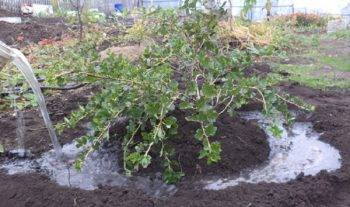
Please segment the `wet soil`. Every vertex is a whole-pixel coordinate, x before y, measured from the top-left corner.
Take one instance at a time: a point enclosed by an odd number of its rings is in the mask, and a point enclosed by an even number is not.
[[[10,176],[0,172],[0,206],[260,206],[350,206],[350,200],[350,133],[350,91],[320,91],[297,85],[287,83],[280,86],[283,90],[303,98],[316,106],[316,111],[310,115],[302,116],[303,121],[311,121],[316,131],[323,133],[321,139],[339,149],[343,160],[341,169],[331,173],[322,172],[315,176],[306,176],[300,175],[296,180],[283,184],[266,183],[254,184],[245,184],[219,191],[212,191],[200,189],[194,185],[191,179],[187,176],[179,185],[177,194],[165,200],[158,200],[147,196],[143,193],[134,189],[111,187],[103,187],[94,191],[87,191],[62,187],[55,184],[45,176],[38,174],[31,174]],[[197,150],[197,145],[188,140],[182,145],[184,156],[182,160],[184,169],[197,180],[209,173],[200,173],[200,167],[203,172],[215,173],[224,172],[236,172],[250,166],[260,163],[266,159],[266,150],[257,149],[259,145],[264,149],[264,136],[254,123],[244,121],[238,118],[232,119],[225,116],[217,124],[220,132],[216,139],[224,142],[223,163],[211,168],[197,163],[196,154],[191,150]],[[89,95],[89,90],[82,92],[65,92],[64,94],[49,98],[49,109],[55,122],[60,120],[79,103],[84,103]],[[50,149],[45,129],[29,136],[34,140],[26,143],[38,154]],[[13,140],[14,121],[5,114],[2,114],[0,127],[1,133],[1,141]],[[62,143],[68,142],[83,130],[77,130],[66,133],[67,138],[63,138]],[[179,135],[185,137],[193,132],[193,126],[182,124],[183,132]],[[29,124],[27,128],[36,129],[44,126],[39,119],[33,125]],[[241,136],[241,140],[237,140],[236,136]],[[246,146],[241,142],[237,141],[247,142]],[[30,112],[26,117],[30,114],[39,114]],[[230,137],[226,140],[224,136]]]
[[[269,151],[265,134],[254,122],[245,121],[238,117],[231,118],[225,114],[217,123],[218,134],[214,139],[222,143],[223,150],[221,163],[210,166],[205,165],[205,161],[197,161],[200,145],[192,137],[197,126],[184,120],[185,113],[177,112],[176,116],[180,123],[179,138],[172,143],[182,156],[177,156],[182,168],[187,175],[178,186],[178,190],[175,195],[164,200],[157,200],[136,189],[112,187],[102,187],[94,191],[87,191],[59,186],[50,180],[47,176],[36,173],[10,176],[4,172],[0,172],[0,207],[17,206],[127,206],[211,206],[255,206],[259,207],[276,206],[322,206],[337,207],[350,206],[350,91],[320,91],[295,84],[285,83],[280,86],[285,91],[302,98],[316,106],[316,110],[311,114],[299,117],[299,119],[312,122],[316,131],[323,133],[321,139],[340,150],[342,158],[342,167],[334,173],[321,172],[316,176],[307,176],[299,175],[298,179],[282,184],[271,183],[245,184],[219,191],[203,190],[193,183],[210,175],[235,174],[244,169],[251,168],[267,160]],[[5,23],[0,23],[0,40],[16,46],[33,42],[37,43],[44,38],[61,38],[65,30],[48,19],[40,23],[40,19],[16,25]],[[46,98],[51,117],[54,123],[58,123],[80,104],[85,104],[91,94],[92,88],[85,88],[73,91],[68,91]],[[31,109],[26,111],[24,115],[27,129],[26,140],[26,145],[36,157],[52,148],[48,135],[38,110]],[[0,143],[4,145],[6,149],[13,149],[16,145],[15,135],[16,121],[10,112],[0,113]],[[85,132],[85,128],[81,124],[76,130],[67,130],[60,138],[61,143],[68,143]],[[264,75],[270,72],[269,68],[265,66],[254,66],[249,75]],[[160,166],[156,164],[151,166],[148,173],[160,171]],[[259,105],[253,104],[244,108],[244,110],[253,110],[259,108]],[[0,163],[9,158],[0,155]],[[18,36],[24,36],[24,40],[19,41]]]
[[[232,118],[226,114],[216,123],[219,133],[213,140],[221,141],[223,150],[221,163],[208,166],[205,160],[198,160],[198,153],[202,145],[193,138],[195,131],[198,126],[185,120],[186,112],[177,111],[173,114],[178,118],[180,127],[178,137],[173,140],[172,144],[178,152],[177,156],[183,170],[189,177],[193,176],[199,179],[203,176],[211,174],[215,175],[230,174],[238,173],[242,170],[260,164],[268,158],[269,148],[264,132],[260,129],[256,123],[244,120],[238,117]],[[0,206],[39,206],[47,202],[53,206],[60,205],[73,206],[75,201],[80,205],[88,204],[90,205],[98,203],[108,206],[134,206],[142,204],[141,206],[147,206],[147,202],[153,205],[157,201],[133,189],[123,188],[109,188],[103,187],[99,190],[95,191],[86,191],[61,187],[53,183],[45,176],[38,174],[32,174],[8,176],[3,171],[0,175],[0,183],[2,183],[0,190],[0,200],[4,201]],[[52,147],[49,141],[47,132],[42,121],[38,111],[33,109],[25,112],[25,119],[27,131],[26,138],[26,145],[36,157],[48,150]],[[48,108],[54,123],[60,121],[79,105],[85,103],[90,95],[91,89],[87,88],[79,91],[66,92],[47,98]],[[16,145],[15,134],[16,121],[10,112],[1,114],[0,123],[0,128],[1,134],[0,141],[5,147],[5,149],[13,149]],[[74,130],[67,130],[60,138],[61,143],[66,143],[83,134],[85,129],[81,126]],[[153,174],[162,170],[161,165],[157,161],[148,170],[141,173]],[[107,195],[96,198],[96,192]],[[0,162],[11,158],[2,156]],[[38,193],[45,188],[45,194]],[[119,202],[119,200],[125,200],[125,202]],[[45,198],[45,202],[40,200]],[[88,196],[90,194],[95,196]]]
[[[42,153],[52,149],[52,146],[48,136],[48,132],[45,126],[39,110],[37,109],[24,110],[24,119],[26,130],[25,146],[35,155],[38,156]],[[91,88],[83,88],[72,92],[67,91],[47,98],[46,101],[51,118],[54,124],[62,121],[64,117],[68,115],[81,104],[86,103],[91,93]],[[17,143],[16,138],[16,120],[11,110],[4,113],[0,114],[0,143],[7,149],[14,149]],[[83,134],[85,129],[83,126],[78,126],[78,129],[74,130],[68,130],[59,138],[62,144],[70,142],[73,138]]]
[[[174,148],[176,152],[175,157],[180,164],[182,170],[188,178],[198,179],[198,175],[200,177],[212,175],[220,176],[237,174],[242,170],[260,164],[268,159],[269,152],[269,148],[266,136],[264,132],[255,122],[243,120],[241,117],[231,117],[227,114],[224,114],[219,118],[215,124],[218,129],[217,131],[217,135],[211,138],[211,141],[217,141],[221,143],[222,149],[221,160],[218,164],[206,165],[206,159],[198,160],[200,150],[202,149],[201,143],[194,138],[195,132],[201,126],[196,123],[186,121],[185,117],[191,115],[183,111],[175,111],[172,115],[176,117],[179,125],[178,135],[169,142],[170,146]],[[161,160],[155,160],[148,168],[142,171],[143,174],[154,174],[154,172],[162,172],[163,170],[161,163]]]

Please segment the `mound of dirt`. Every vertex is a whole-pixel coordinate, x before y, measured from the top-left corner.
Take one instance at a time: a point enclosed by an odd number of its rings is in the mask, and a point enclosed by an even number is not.
[[[118,47],[116,46],[110,47],[105,50],[101,51],[100,54],[102,59],[106,59],[109,55],[109,54],[113,54],[117,56],[121,55],[122,56],[125,58],[129,59],[131,61],[135,61],[139,59],[139,58],[143,53],[146,47],[143,45],[131,45],[129,46],[122,46]]]
[[[255,63],[253,64],[245,70],[244,71],[245,75],[247,76],[251,76],[255,75],[256,76],[260,76],[264,77],[269,73],[271,72],[271,66],[265,63]]]
[[[176,152],[175,158],[176,158],[186,176],[194,176],[198,175],[202,176],[211,175],[228,175],[237,174],[244,169],[258,165],[267,160],[270,150],[265,133],[255,122],[243,120],[239,117],[231,117],[227,114],[223,114],[217,121],[215,124],[218,127],[217,134],[209,140],[220,142],[222,147],[221,159],[219,163],[208,165],[205,159],[198,160],[200,150],[202,149],[201,143],[194,138],[195,132],[200,126],[199,124],[187,121],[185,117],[190,115],[185,112],[178,110],[173,115],[177,118],[179,126],[178,135],[170,141],[170,146],[174,148]],[[158,161],[155,153],[153,157],[156,159],[148,168],[142,170],[142,173],[153,174],[157,172],[162,172],[163,170],[160,159]]]
[[[18,16],[18,15],[9,11],[2,9],[0,9],[0,17],[13,17]]]
[[[217,164],[208,166],[205,160],[198,160],[198,153],[201,148],[201,144],[193,138],[195,131],[198,126],[194,123],[185,120],[186,112],[176,111],[173,115],[177,117],[179,121],[179,134],[177,138],[172,140],[172,144],[178,152],[177,156],[183,170],[189,177],[193,176],[199,179],[203,176],[210,175],[215,175],[234,174],[246,168],[255,166],[267,160],[269,153],[269,148],[265,134],[256,123],[243,120],[239,117],[233,118],[226,114],[220,118],[216,124],[219,130],[217,135],[212,140],[220,141],[223,149],[221,162]],[[30,174],[10,176],[0,172],[0,199],[1,201],[0,206],[39,206],[45,204],[52,206],[74,206],[76,202],[78,206],[84,205],[111,206],[154,206],[154,199],[134,189],[101,187],[101,189],[93,191],[85,191],[77,189],[69,189],[58,186],[43,175],[37,174]],[[25,119],[27,131],[26,136],[26,146],[37,156],[51,148],[47,133],[38,111],[34,110],[25,111]],[[89,89],[84,91],[67,92],[47,99],[48,106],[52,118],[55,123],[61,120],[80,104],[85,103],[90,93]],[[9,112],[0,116],[0,132],[1,130],[0,142],[4,144],[6,149],[12,149],[16,147],[15,133],[16,121]],[[61,144],[69,142],[76,137],[81,136],[85,131],[83,127],[79,127],[74,130],[67,130],[64,135],[60,137]],[[156,159],[154,164],[142,173],[154,174],[163,170],[157,159]],[[6,160],[6,157],[0,157],[0,161]]]
[[[44,18],[38,19],[32,18],[26,20],[22,23],[18,24],[13,24],[5,22],[0,22],[0,41],[2,41],[9,45],[16,46],[22,46],[26,45],[30,43],[37,43],[44,39],[48,39],[61,40],[62,37],[67,29],[67,27],[60,18]]]

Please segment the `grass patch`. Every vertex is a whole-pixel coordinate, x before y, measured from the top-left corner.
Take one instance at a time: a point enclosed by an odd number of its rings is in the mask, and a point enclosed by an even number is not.
[[[350,58],[348,57],[336,57],[332,56],[332,57],[325,55],[323,55],[323,56],[319,58],[320,62],[326,65],[328,65],[337,70],[342,71],[350,72]]]
[[[350,39],[350,29],[342,29],[344,30],[340,30],[327,34],[323,35],[322,39],[335,40],[346,40]]]
[[[297,82],[302,85],[308,86],[312,88],[320,89],[341,88],[350,88],[350,81],[342,79],[337,78],[337,79],[332,78],[332,76],[318,76],[314,74],[319,70],[319,65],[292,65],[276,64],[274,67],[276,72],[273,76],[280,79],[280,81],[288,81]],[[275,76],[282,72],[286,72],[289,74],[286,78],[281,75],[277,75],[278,77]]]

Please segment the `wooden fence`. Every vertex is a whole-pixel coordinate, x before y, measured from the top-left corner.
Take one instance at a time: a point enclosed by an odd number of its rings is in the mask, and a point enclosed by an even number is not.
[[[169,7],[175,7],[180,5],[183,0],[79,0],[84,2],[86,8],[90,8],[97,9],[102,12],[109,14],[114,10],[114,4],[118,3],[122,3],[126,8],[131,9],[137,7],[144,6],[142,7],[159,6],[164,8]],[[21,4],[28,3],[40,4],[51,5],[51,0],[0,0],[0,8],[1,8],[15,12],[19,12]],[[265,6],[254,6],[248,14],[248,18],[252,20],[258,20],[262,19],[266,17],[266,12],[263,8]],[[273,6],[272,11],[272,15],[282,15],[294,13],[294,5],[281,5],[279,6]],[[233,7],[226,6],[226,10],[227,8],[234,16],[239,15],[241,10],[244,6],[231,6]],[[70,0],[58,0],[59,6],[64,9],[68,10],[72,8]]]
[[[114,8],[114,4],[118,3],[122,3],[125,7],[130,9],[136,7],[141,6],[142,4],[142,0],[80,0],[89,8],[94,8],[107,13],[111,12]],[[38,4],[51,5],[51,0],[0,0],[0,8],[5,9],[9,11],[15,12],[19,12],[20,10],[21,5],[30,3],[33,4]],[[58,2],[61,8],[67,9],[71,9],[71,4],[69,0],[58,0]]]

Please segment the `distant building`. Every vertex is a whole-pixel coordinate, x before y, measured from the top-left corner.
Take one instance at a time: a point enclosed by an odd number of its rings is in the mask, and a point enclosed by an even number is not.
[[[341,10],[341,14],[343,17],[345,24],[349,29],[350,25],[350,1],[349,4]]]
[[[348,5],[341,10],[341,14],[344,15],[350,15],[350,3],[349,1]]]

